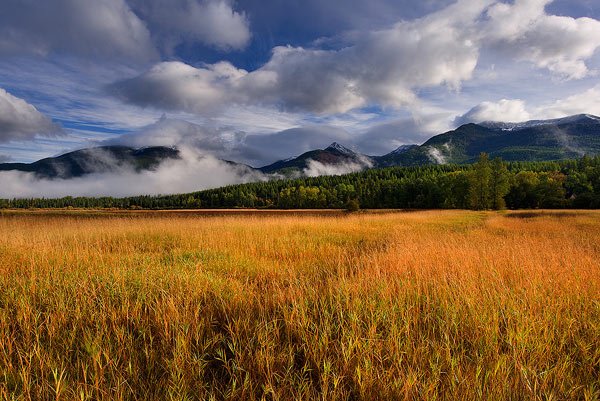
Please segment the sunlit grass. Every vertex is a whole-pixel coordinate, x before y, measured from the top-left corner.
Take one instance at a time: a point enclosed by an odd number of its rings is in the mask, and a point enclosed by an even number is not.
[[[263,400],[531,399],[540,400],[580,399],[595,400],[600,397],[600,212],[491,212],[433,211],[427,212],[325,216],[258,216],[204,217],[162,214],[109,215],[16,213],[0,216],[0,399],[45,400],[101,399],[112,400],[196,399]]]

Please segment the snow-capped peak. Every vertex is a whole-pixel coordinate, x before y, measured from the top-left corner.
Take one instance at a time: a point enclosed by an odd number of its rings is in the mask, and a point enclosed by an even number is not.
[[[353,155],[356,153],[350,149],[345,147],[337,142],[333,142],[332,144],[328,146],[325,150],[334,151],[336,151],[343,154],[349,155]]]
[[[600,117],[588,114],[579,114],[566,117],[546,120],[534,120],[518,123],[512,123],[488,121],[479,123],[479,125],[492,129],[500,129],[506,131],[510,131],[541,126],[552,125],[558,125],[570,123],[574,123],[586,120],[592,120],[600,122]]]
[[[419,145],[410,144],[406,144],[400,146],[391,152],[389,153],[392,154],[399,154],[404,153],[414,147],[418,146]]]

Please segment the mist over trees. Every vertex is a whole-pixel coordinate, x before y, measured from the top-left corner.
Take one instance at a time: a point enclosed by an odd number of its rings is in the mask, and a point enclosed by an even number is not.
[[[0,208],[62,208],[66,207],[87,208],[156,209],[219,208],[264,208],[285,209],[308,208],[372,209],[391,208],[414,209],[467,209],[482,210],[510,208],[600,208],[600,157],[552,162],[515,162],[507,163],[498,158],[490,161],[488,155],[482,153],[477,163],[470,165],[431,165],[416,167],[397,167],[369,170],[354,174],[262,182],[230,186],[186,194],[158,196],[139,196],[123,198],[103,197],[99,198],[23,199],[0,200]]]

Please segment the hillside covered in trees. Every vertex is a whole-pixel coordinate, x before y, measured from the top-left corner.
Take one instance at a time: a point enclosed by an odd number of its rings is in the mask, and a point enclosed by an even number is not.
[[[600,208],[600,157],[552,162],[516,162],[506,163],[498,158],[491,160],[483,152],[477,163],[470,165],[430,165],[418,167],[396,167],[369,170],[354,174],[262,182],[224,187],[187,194],[158,196],[140,196],[124,198],[103,197],[99,198],[24,199],[0,200],[0,208],[61,208],[65,207],[90,208],[178,209],[189,208],[270,208],[283,209],[306,208],[346,208],[352,210],[363,208],[371,209],[386,208],[422,209],[443,208],[473,209],[477,210],[511,208]]]

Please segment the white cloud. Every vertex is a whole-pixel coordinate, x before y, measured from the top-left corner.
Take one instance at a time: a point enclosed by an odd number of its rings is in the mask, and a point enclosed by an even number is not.
[[[145,107],[149,106],[169,110],[182,110],[199,113],[214,113],[216,108],[232,104],[266,104],[290,111],[307,111],[320,114],[344,112],[373,103],[394,107],[399,107],[416,103],[414,89],[428,86],[443,85],[458,89],[462,81],[470,78],[477,63],[478,45],[469,39],[469,21],[482,12],[485,1],[469,2],[470,7],[465,11],[465,0],[454,5],[442,11],[412,22],[401,22],[388,29],[365,33],[349,46],[338,50],[307,49],[299,47],[276,47],[270,60],[262,68],[249,73],[224,62],[197,68],[177,62],[161,63],[136,78],[119,82],[112,86],[112,91],[123,100]]]
[[[446,157],[445,157],[440,149],[433,147],[428,147],[427,152],[428,156],[432,162],[439,164],[445,164],[446,162]]]
[[[576,94],[539,107],[535,108],[534,113],[537,118],[558,118],[571,115],[580,114],[592,114],[600,117],[600,84],[581,93]]]
[[[207,155],[201,155],[190,150],[182,149],[182,159],[162,163],[155,171],[146,171],[139,173],[131,171],[122,171],[104,174],[93,174],[77,178],[48,180],[35,178],[34,174],[12,171],[0,172],[0,198],[46,197],[51,198],[70,196],[130,196],[144,194],[160,194],[183,193],[234,184],[256,181],[265,180],[267,176],[240,166],[229,164]]]
[[[466,113],[455,118],[454,121],[455,126],[471,122],[478,123],[487,121],[508,122],[522,122],[534,119],[538,120],[561,118],[574,115],[583,114],[588,114],[600,116],[600,84],[595,86],[580,93],[576,93],[567,97],[535,104],[529,104],[525,100],[515,99],[510,100],[504,99],[497,102],[485,101],[472,108]]]
[[[200,125],[181,120],[171,119],[164,117],[154,123],[132,133],[122,135],[104,142],[106,144],[117,144],[129,146],[136,148],[151,146],[163,146],[194,149],[205,154],[210,154],[219,158],[236,158],[239,154],[239,147],[246,135],[240,132],[220,127],[214,127],[206,125]]]
[[[500,3],[494,4],[487,12],[489,19],[484,24],[484,40],[514,58],[531,62],[541,68],[545,68],[567,78],[574,79],[582,78],[590,73],[586,64],[585,60],[591,57],[600,46],[600,21],[589,18],[575,18],[563,16],[548,15],[544,9],[553,0],[515,0],[514,4]]]
[[[586,62],[600,45],[600,21],[588,18],[560,17],[546,14],[545,6],[550,0],[518,0],[513,4],[482,0],[462,0],[437,12],[413,21],[402,21],[388,28],[348,35],[344,47],[336,49],[307,48],[287,46],[275,47],[269,61],[259,69],[249,72],[224,62],[197,68],[181,63],[162,63],[133,79],[117,82],[111,88],[122,100],[145,107],[205,114],[212,114],[234,105],[261,105],[293,112],[306,112],[328,115],[345,112],[373,104],[397,109],[418,104],[421,89],[443,86],[455,90],[460,89],[462,83],[471,79],[478,63],[480,51],[486,49],[514,60],[524,60],[568,78],[581,78],[590,74]]]
[[[457,117],[454,121],[455,125],[458,126],[469,123],[477,123],[489,121],[514,122],[523,122],[532,118],[526,109],[525,101],[517,99],[503,99],[497,102],[484,101],[471,109],[463,115]]]
[[[0,142],[4,142],[22,140],[28,140],[40,136],[56,135],[62,132],[61,128],[55,124],[47,117],[42,114],[32,105],[21,99],[14,96],[0,88]]]
[[[348,174],[361,171],[367,168],[372,167],[372,163],[363,162],[348,162],[334,165],[324,164],[315,160],[308,160],[308,166],[303,171],[304,175],[311,177],[338,175]]]
[[[110,196],[119,197],[141,195],[155,195],[179,193],[186,193],[229,185],[269,180],[277,176],[264,174],[245,166],[226,162],[218,159],[211,155],[189,148],[180,148],[181,159],[163,161],[156,169],[137,172],[130,170],[123,166],[106,173],[89,174],[81,177],[66,179],[41,179],[30,173],[14,171],[0,171],[0,198],[16,198],[39,197],[54,198],[68,196]],[[333,166],[326,165],[315,161],[310,161],[308,168],[303,171],[306,176],[337,175],[359,171],[371,166],[371,161],[366,158]],[[110,157],[95,151],[94,161],[106,166],[111,163]]]
[[[517,99],[510,100],[504,99],[497,102],[484,101],[471,109],[466,113],[455,118],[454,122],[456,126],[470,122],[477,123],[488,121],[509,122],[522,122],[534,119],[553,119],[582,114],[588,114],[600,116],[600,84],[583,92],[577,93],[570,96],[552,101],[536,104],[528,104],[525,101]]]
[[[207,114],[213,113],[224,105],[236,101],[238,96],[244,95],[237,90],[242,78],[247,75],[247,71],[235,69],[230,63],[224,62],[210,65],[205,68],[195,68],[184,63],[173,61],[158,64],[140,76],[111,85],[108,90],[123,100],[144,107],[153,107],[168,110],[181,110],[194,113]]]
[[[248,19],[244,13],[235,11],[229,1],[225,0],[128,0],[133,8],[152,28],[153,35],[167,52],[171,52],[174,47],[185,42],[199,42],[225,50],[245,48],[251,37]]]

